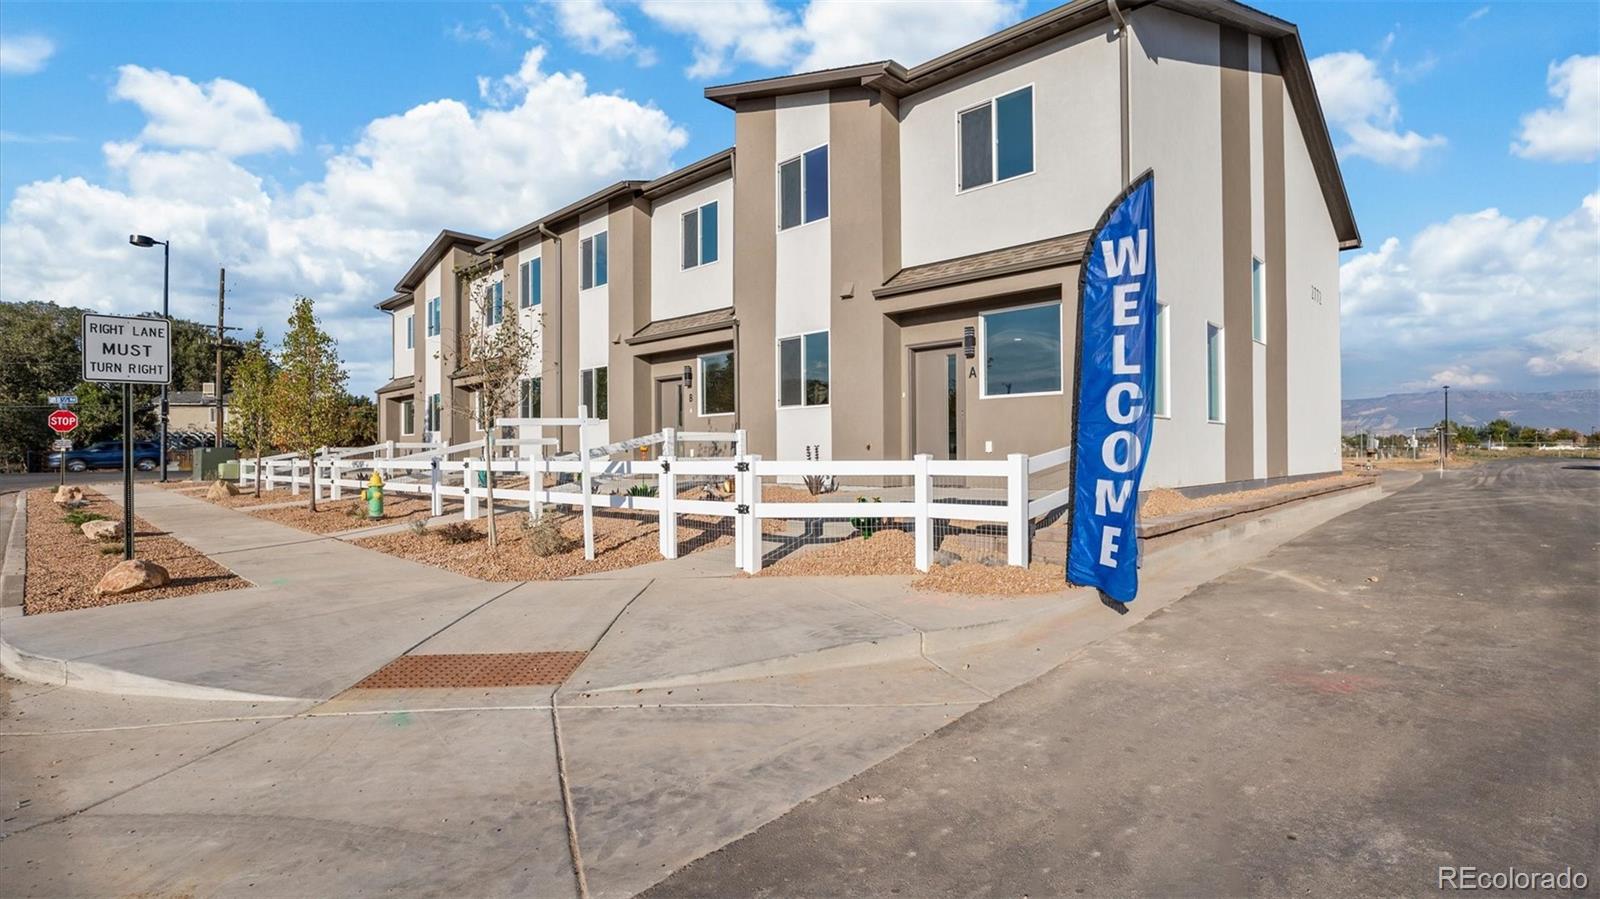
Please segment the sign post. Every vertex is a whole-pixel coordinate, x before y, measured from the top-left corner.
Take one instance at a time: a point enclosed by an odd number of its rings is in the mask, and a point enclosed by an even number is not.
[[[66,434],[77,428],[79,424],[78,416],[69,409],[61,408],[51,413],[47,418],[47,426],[59,434]],[[60,471],[60,485],[64,486],[65,481],[66,457],[67,449],[62,447],[63,443],[70,449],[70,441],[58,440],[55,447],[61,454],[59,467]]]
[[[134,383],[163,385],[170,383],[171,329],[169,320],[165,318],[115,316],[85,313],[82,318],[83,380],[94,382],[122,384],[123,393],[124,559],[131,560],[134,556],[133,425],[132,388]]]

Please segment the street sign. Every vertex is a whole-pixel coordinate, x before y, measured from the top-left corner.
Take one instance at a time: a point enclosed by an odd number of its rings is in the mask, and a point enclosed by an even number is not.
[[[50,413],[47,419],[47,425],[54,431],[61,434],[66,434],[76,429],[79,424],[79,418],[76,413],[66,409],[59,409]]]
[[[53,395],[48,398],[49,404],[60,406],[68,406],[78,404],[78,396],[69,394],[67,395]]]
[[[53,442],[52,447],[54,450],[63,452],[71,450],[73,446],[73,442],[68,439],[61,439]]]
[[[82,318],[82,368],[84,380],[94,382],[166,384],[171,380],[170,350],[171,331],[168,319],[104,315],[85,313]]]

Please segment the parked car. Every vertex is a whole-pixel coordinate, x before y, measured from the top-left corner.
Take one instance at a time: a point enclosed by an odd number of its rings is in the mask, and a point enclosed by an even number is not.
[[[68,471],[79,472],[94,468],[121,469],[123,461],[123,445],[120,440],[99,441],[86,447],[66,451],[66,467]],[[157,442],[141,441],[135,443],[133,448],[134,466],[141,471],[151,471],[157,469],[160,463],[160,448]],[[61,466],[62,456],[61,452],[52,452],[46,458],[46,468],[53,470]]]

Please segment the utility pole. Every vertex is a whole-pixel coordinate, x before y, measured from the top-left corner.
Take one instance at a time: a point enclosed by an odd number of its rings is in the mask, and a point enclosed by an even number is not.
[[[219,281],[215,362],[216,426],[215,448],[222,449],[224,439],[224,417],[225,413],[223,375],[223,357],[225,330],[224,319],[225,297],[225,266],[219,269]]]

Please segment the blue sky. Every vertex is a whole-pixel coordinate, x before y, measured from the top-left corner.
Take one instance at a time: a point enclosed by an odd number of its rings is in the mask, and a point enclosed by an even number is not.
[[[44,299],[123,310],[149,307],[160,280],[158,254],[126,247],[127,231],[174,235],[174,304],[180,313],[207,318],[218,264],[229,265],[234,319],[276,331],[295,292],[315,296],[354,371],[352,387],[370,389],[387,378],[386,322],[371,306],[440,226],[498,233],[619,177],[648,177],[730,145],[732,114],[701,97],[703,86],[891,55],[910,65],[1054,5],[1013,0],[917,2],[588,0],[572,4],[6,4],[0,42],[0,300]],[[1600,380],[1600,198],[1600,16],[1591,3],[1271,3],[1261,7],[1301,26],[1366,245],[1344,256],[1344,390],[1348,398],[1438,385],[1536,390],[1594,387]]]

